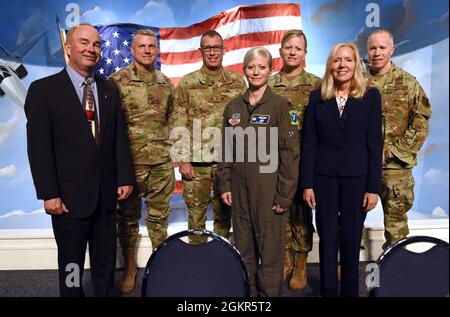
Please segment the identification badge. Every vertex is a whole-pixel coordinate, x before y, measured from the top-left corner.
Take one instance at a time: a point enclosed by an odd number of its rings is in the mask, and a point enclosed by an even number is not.
[[[268,124],[270,119],[270,115],[266,115],[254,114],[251,118],[251,123],[258,124]]]

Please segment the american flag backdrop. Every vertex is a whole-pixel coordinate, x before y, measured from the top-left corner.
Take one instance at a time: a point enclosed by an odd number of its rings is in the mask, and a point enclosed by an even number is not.
[[[102,57],[95,74],[106,77],[123,67],[127,66],[132,60],[132,55],[130,49],[132,37],[135,31],[141,28],[148,28],[156,33],[160,48],[160,53],[156,66],[176,84],[182,76],[200,68],[202,64],[201,54],[198,49],[200,45],[200,37],[205,31],[213,29],[220,33],[223,38],[226,50],[223,62],[225,68],[242,73],[242,64],[243,58],[248,49],[255,46],[264,46],[269,50],[274,58],[274,69],[278,71],[281,66],[281,60],[279,56],[279,49],[282,36],[287,30],[302,28],[299,4],[288,3],[284,4],[268,4],[245,6],[239,6],[220,13],[202,22],[187,27],[161,28],[132,24],[124,24],[102,25],[96,26],[102,38]]]
[[[201,35],[208,30],[215,30],[220,33],[223,38],[226,49],[223,61],[224,68],[242,73],[242,64],[245,53],[251,48],[257,46],[264,46],[270,51],[273,57],[274,71],[278,71],[281,67],[282,62],[278,52],[283,34],[289,29],[302,29],[302,25],[299,5],[291,3],[281,4],[245,5],[236,7],[220,13],[202,22],[186,27],[162,28],[133,24],[116,24],[95,26],[101,36],[102,44],[101,60],[95,71],[98,76],[105,78],[122,68],[127,66],[133,59],[130,48],[134,32],[141,28],[146,28],[155,32],[160,48],[160,54],[156,62],[156,68],[160,70],[173,81],[176,86],[181,77],[200,68],[202,64],[202,59],[199,49]],[[176,185],[175,194],[182,193],[181,176],[175,163]],[[63,37],[65,32],[60,32]]]

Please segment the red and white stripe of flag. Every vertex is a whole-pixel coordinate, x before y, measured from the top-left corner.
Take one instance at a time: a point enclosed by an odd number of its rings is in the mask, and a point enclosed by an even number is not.
[[[223,64],[225,68],[242,73],[242,62],[245,54],[251,47],[264,46],[270,51],[273,57],[274,70],[279,70],[281,66],[281,60],[279,53],[281,38],[286,31],[292,29],[302,29],[302,25],[300,13],[300,8],[298,4],[288,3],[290,4],[267,4],[236,7],[220,13],[202,22],[183,28],[160,28],[161,71],[177,84],[182,76],[199,69],[202,65],[202,60],[199,48],[201,35],[208,30],[215,30],[222,35],[226,49]]]

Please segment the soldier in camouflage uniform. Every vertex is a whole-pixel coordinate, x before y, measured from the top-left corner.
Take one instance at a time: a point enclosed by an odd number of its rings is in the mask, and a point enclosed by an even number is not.
[[[406,237],[409,232],[407,220],[407,212],[412,208],[414,197],[414,180],[411,169],[417,164],[417,155],[428,134],[429,128],[429,121],[432,111],[428,98],[420,85],[415,78],[391,62],[391,57],[394,51],[392,34],[384,30],[377,30],[369,37],[367,45],[368,56],[371,67],[368,80],[370,85],[378,88],[382,96],[384,149],[383,158],[383,186],[381,196],[384,214],[385,237],[386,241],[383,246],[383,250],[397,241]]]
[[[224,109],[231,99],[244,91],[245,83],[241,75],[224,69],[222,63],[224,53],[223,38],[215,31],[211,30],[204,33],[201,38],[200,47],[203,63],[201,69],[186,75],[181,79],[175,91],[174,98],[174,110],[178,119],[175,126],[187,128],[191,135],[190,155],[174,159],[180,163],[179,171],[182,175],[183,186],[184,190],[183,197],[189,213],[188,228],[198,230],[205,229],[206,213],[209,203],[213,206],[214,220],[214,231],[224,237],[229,238],[231,223],[230,209],[221,202],[217,188],[216,172],[217,166],[217,159],[205,161],[199,153],[211,140],[200,140],[201,134],[208,128],[222,128],[223,115]],[[201,132],[197,141],[192,137],[195,132],[195,118],[201,120]],[[202,239],[190,239],[194,242],[201,242]]]
[[[290,101],[297,113],[299,125],[299,136],[300,136],[310,92],[320,87],[320,78],[304,70],[305,61],[307,50],[307,40],[304,34],[301,30],[290,30],[284,34],[281,42],[280,55],[283,61],[283,65],[281,71],[270,78],[269,85],[274,92],[286,98]],[[312,248],[312,239],[314,228],[312,222],[312,211],[304,202],[301,198],[292,204],[289,211],[290,215],[287,217],[285,254],[284,265],[284,278],[286,279],[292,271],[292,275],[289,282],[289,288],[297,291],[306,287],[307,283],[307,256]],[[294,262],[292,258],[292,250],[295,250]]]
[[[142,29],[135,32],[131,48],[135,60],[128,66],[113,74],[110,79],[116,84],[120,92],[125,121],[127,126],[134,163],[138,190],[133,192],[127,200],[119,202],[118,232],[119,240],[125,260],[125,268],[120,287],[122,293],[129,293],[134,289],[137,269],[137,242],[141,212],[141,200],[144,196],[148,212],[145,221],[153,249],[157,248],[162,241],[167,237],[168,219],[170,212],[169,203],[173,193],[175,184],[173,165],[170,156],[169,126],[172,121],[172,104],[174,87],[169,79],[163,74],[154,68],[154,64],[159,51],[155,34],[151,30]]]

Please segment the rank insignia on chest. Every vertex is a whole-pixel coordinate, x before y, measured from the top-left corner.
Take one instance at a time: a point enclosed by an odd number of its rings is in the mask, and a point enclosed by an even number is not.
[[[230,119],[228,121],[230,125],[234,126],[240,123],[240,113],[236,113],[232,114]]]
[[[266,115],[254,114],[251,118],[251,123],[258,124],[268,124],[270,119],[270,115]]]
[[[291,125],[298,125],[298,114],[296,110],[290,110],[289,113],[290,121]]]

